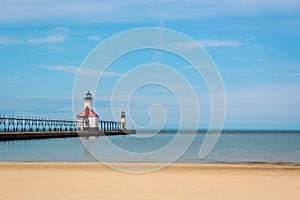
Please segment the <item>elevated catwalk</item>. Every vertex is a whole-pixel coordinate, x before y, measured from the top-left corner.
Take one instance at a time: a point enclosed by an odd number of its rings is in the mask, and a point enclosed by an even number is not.
[[[77,120],[69,119],[64,119],[37,117],[11,116],[0,115],[0,141],[14,140],[37,139],[53,138],[76,137],[102,136],[109,135],[121,135],[134,134],[137,132],[134,130],[126,130],[126,124],[125,113],[123,110],[121,113],[121,117],[119,122],[115,121],[100,120],[98,115],[93,109],[93,104],[94,98],[90,92],[88,91],[83,98],[84,102],[84,108],[82,112],[77,115]]]
[[[0,132],[0,141],[20,140],[39,139],[56,138],[77,137],[85,137],[96,136],[96,137],[100,136],[104,136],[111,135],[109,136],[116,135],[121,135],[136,134],[136,130],[127,130],[123,131],[65,131],[45,132]]]

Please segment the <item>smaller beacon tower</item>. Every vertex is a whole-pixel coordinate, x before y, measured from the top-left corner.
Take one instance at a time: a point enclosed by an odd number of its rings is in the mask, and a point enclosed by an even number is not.
[[[123,110],[121,113],[121,130],[124,131],[126,130],[126,122],[125,113]]]
[[[80,130],[93,131],[98,131],[99,129],[98,121],[99,116],[98,115],[93,109],[93,102],[94,98],[90,92],[88,91],[83,98],[84,102],[84,109],[81,113],[77,115],[77,128],[80,132]]]

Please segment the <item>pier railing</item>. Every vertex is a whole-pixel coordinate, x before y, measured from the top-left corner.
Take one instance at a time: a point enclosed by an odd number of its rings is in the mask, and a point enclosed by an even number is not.
[[[77,131],[77,126],[78,122],[75,120],[58,119],[38,117],[32,117],[16,116],[8,115],[10,116],[0,115],[0,132],[40,132],[73,131]],[[99,120],[99,131],[122,131],[122,127],[124,127],[121,122],[111,121]]]
[[[77,122],[73,120],[57,119],[53,119],[38,117],[32,117],[14,116],[10,116],[0,115],[0,132],[37,132],[44,131],[42,132],[63,131],[76,131],[77,129]]]
[[[103,131],[121,131],[123,126],[122,127],[122,122],[110,121],[106,121],[100,120],[99,123],[99,129]]]

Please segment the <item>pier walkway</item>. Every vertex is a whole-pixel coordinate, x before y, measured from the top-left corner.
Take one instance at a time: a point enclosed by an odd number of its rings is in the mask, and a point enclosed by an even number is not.
[[[77,131],[77,121],[73,120],[59,119],[53,119],[38,117],[9,116],[0,115],[0,141],[12,140],[33,139],[56,138],[70,137],[93,136],[114,135],[118,135],[135,134],[135,131],[129,130],[121,130],[121,122],[109,121],[99,121],[99,130],[87,131],[89,130],[81,131]]]

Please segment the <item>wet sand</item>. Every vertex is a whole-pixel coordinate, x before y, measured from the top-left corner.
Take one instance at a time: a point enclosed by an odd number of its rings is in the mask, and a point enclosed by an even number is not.
[[[24,200],[29,199],[112,199],[120,200],[127,199],[170,199],[174,200],[179,199],[204,199],[208,200],[213,199],[228,199],[232,200],[243,199],[299,199],[300,193],[300,166],[293,166],[241,164],[174,164],[168,167],[155,172],[144,174],[131,174],[115,171],[99,163],[38,163],[0,163],[0,199],[20,199]],[[152,164],[136,164],[120,164],[135,168],[142,168]]]

